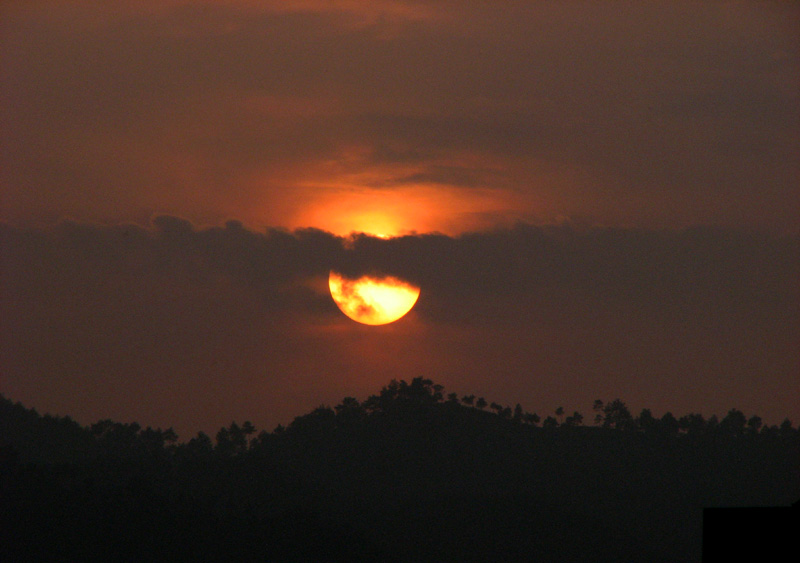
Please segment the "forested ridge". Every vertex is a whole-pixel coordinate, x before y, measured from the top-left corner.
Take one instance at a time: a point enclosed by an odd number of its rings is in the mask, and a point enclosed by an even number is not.
[[[559,408],[544,417],[470,395],[459,397],[426,378],[409,381],[394,381],[362,402],[349,396],[333,407],[322,406],[272,431],[259,430],[247,421],[222,428],[213,439],[202,432],[182,443],[173,431],[105,420],[84,427],[67,417],[44,416],[4,397],[0,398],[0,466],[2,501],[1,550],[13,560],[376,561],[583,561],[589,555],[596,561],[699,561],[704,506],[788,506],[800,497],[800,434],[788,419],[780,425],[764,425],[759,417],[733,409],[722,417],[693,415],[655,417],[646,409],[634,416],[622,400],[596,401],[589,416]]]

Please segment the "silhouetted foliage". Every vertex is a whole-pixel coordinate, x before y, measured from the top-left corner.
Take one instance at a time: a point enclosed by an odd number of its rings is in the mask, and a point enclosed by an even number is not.
[[[84,428],[67,417],[42,416],[4,398],[0,400],[0,491],[3,503],[0,544],[8,560],[65,560],[488,561],[585,561],[588,555],[599,561],[698,561],[702,507],[788,505],[800,496],[797,469],[800,444],[797,430],[788,419],[778,427],[733,409],[721,420],[696,414],[655,416],[646,408],[635,419],[621,399],[593,404],[597,425],[587,428],[579,411],[567,417],[561,406],[541,424],[538,415],[502,405],[469,395],[444,394],[444,388],[421,376],[410,381],[393,381],[363,402],[349,396],[333,407],[323,405],[270,432],[234,422],[218,431],[215,442],[203,432],[181,444],[173,431],[103,420]]]
[[[763,422],[760,416],[754,415],[747,421],[747,426],[749,433],[753,434],[757,434],[762,427]]]
[[[605,428],[613,428],[623,430],[631,430],[634,426],[633,418],[625,403],[618,399],[605,404],[601,401],[595,401],[595,410],[599,412],[596,417],[596,422],[600,424]]]
[[[518,423],[522,423],[524,416],[524,412],[520,404],[518,403],[517,403],[514,410],[513,415],[513,420]]]
[[[679,425],[680,429],[686,433],[694,435],[703,432],[707,427],[707,422],[701,414],[691,413],[680,418]]]
[[[674,435],[678,433],[680,429],[680,425],[678,420],[674,416],[671,412],[667,411],[662,417],[660,421],[660,427],[663,432],[669,435]]]
[[[581,426],[583,422],[583,416],[579,411],[574,411],[572,415],[567,417],[566,418],[563,424],[569,427]]]
[[[536,413],[525,413],[523,417],[526,423],[531,425],[534,426],[539,423],[541,419],[540,418]]]
[[[542,428],[549,429],[554,429],[558,427],[558,422],[555,418],[551,416],[547,416],[542,423]]]
[[[725,417],[721,420],[720,425],[721,429],[727,433],[736,436],[741,436],[744,432],[747,421],[746,415],[737,409],[731,409]]]

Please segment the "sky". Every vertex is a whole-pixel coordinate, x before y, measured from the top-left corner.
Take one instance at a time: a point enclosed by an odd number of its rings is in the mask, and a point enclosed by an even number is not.
[[[800,423],[800,188],[800,6],[792,2],[591,2],[485,1],[143,0],[13,0],[0,7],[0,393],[41,411],[71,415],[84,424],[106,418],[177,429],[183,438],[246,418],[268,430],[318,406],[375,393],[392,378],[429,377],[453,391],[549,414],[559,406],[589,414],[593,399],[622,398],[634,409],[723,415],[734,406],[776,424],[787,416]],[[361,326],[342,315],[327,292],[329,270],[399,276],[422,288],[417,306],[402,320],[380,327]]]

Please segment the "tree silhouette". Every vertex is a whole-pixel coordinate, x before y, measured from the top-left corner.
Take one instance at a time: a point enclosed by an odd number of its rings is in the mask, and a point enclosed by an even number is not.
[[[213,444],[211,439],[205,432],[199,431],[196,437],[190,439],[188,443],[184,446],[185,450],[195,457],[204,458],[208,456],[213,450]]]
[[[124,424],[105,419],[92,424],[90,428],[98,443],[102,447],[105,452],[121,457],[126,457],[133,451],[141,428],[139,424],[135,423]]]
[[[782,421],[782,422],[779,428],[780,434],[785,438],[790,438],[794,433],[791,421],[787,418]]]
[[[420,377],[415,377],[410,384],[403,380],[399,381],[393,380],[376,395],[369,397],[363,404],[367,413],[388,412],[396,409],[398,404],[412,403],[418,405],[429,405],[441,402],[443,398],[443,386],[434,384],[432,380]]]
[[[604,412],[604,403],[601,399],[596,399],[593,404],[593,411],[596,413],[594,421],[596,425],[601,425],[603,422],[605,417]]]
[[[737,409],[733,408],[728,413],[720,422],[720,429],[729,434],[736,436],[741,436],[744,432],[747,423],[747,419],[743,412]]]
[[[247,450],[248,446],[248,437],[256,431],[255,427],[247,420],[241,427],[234,420],[229,427],[220,429],[216,436],[217,443],[216,448],[217,453],[226,456],[236,455],[241,454]]]
[[[358,400],[352,397],[345,397],[340,404],[334,407],[338,424],[343,427],[352,427],[360,423],[366,416],[366,411],[358,401]]]
[[[524,418],[525,422],[533,426],[534,426],[539,423],[541,419],[540,418],[536,413],[525,413]]]
[[[690,413],[690,414],[682,416],[679,420],[680,429],[691,435],[698,435],[706,430],[706,422],[703,416],[697,413]]]
[[[749,434],[757,434],[762,427],[763,423],[762,418],[754,414],[747,422],[747,426]]]
[[[564,424],[565,426],[572,427],[581,426],[583,422],[583,416],[579,411],[574,411],[572,415],[565,418]]]
[[[679,422],[672,413],[668,411],[664,414],[660,420],[659,425],[663,432],[668,435],[675,435],[679,432],[680,428],[680,424]]]
[[[601,407],[602,409],[602,418],[600,419],[604,428],[613,428],[627,430],[634,428],[633,418],[625,403],[619,399],[615,399]],[[594,405],[597,405],[597,400]]]
[[[702,524],[697,516],[703,506],[782,505],[800,498],[796,474],[800,435],[789,421],[766,427],[760,417],[732,409],[722,421],[691,414],[677,419],[669,412],[657,420],[647,408],[634,420],[623,401],[596,402],[601,428],[570,429],[584,420],[577,410],[562,423],[549,415],[540,429],[538,415],[492,402],[497,417],[481,411],[486,400],[443,401],[443,388],[422,377],[411,381],[394,381],[363,402],[347,396],[333,408],[323,405],[270,432],[259,432],[250,421],[221,428],[214,441],[203,432],[181,444],[172,431],[102,420],[85,428],[66,418],[45,416],[0,399],[0,543],[9,560],[158,560],[166,555],[179,560],[394,561],[502,560],[507,561],[582,560],[588,552],[599,560],[685,561],[698,560]],[[72,459],[63,455],[63,442],[75,448]]]
[[[164,430],[148,427],[139,431],[138,440],[141,448],[152,456],[159,456],[165,447],[172,447],[179,438],[172,428]]]
[[[658,422],[652,414],[651,410],[645,407],[641,412],[636,421],[637,426],[642,430],[647,433],[651,433],[655,431],[658,426]]]

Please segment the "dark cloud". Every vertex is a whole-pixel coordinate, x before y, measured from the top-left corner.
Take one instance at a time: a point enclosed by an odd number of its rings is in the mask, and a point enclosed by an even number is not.
[[[771,419],[800,415],[789,392],[796,380],[800,318],[798,238],[707,227],[674,231],[519,225],[511,229],[451,237],[429,233],[385,240],[361,235],[347,240],[318,230],[255,232],[232,220],[225,227],[200,229],[180,218],[161,216],[147,229],[133,225],[101,226],[67,222],[48,230],[2,227],[2,392],[39,408],[73,414],[84,421],[110,416],[163,425],[177,424],[184,432],[212,428],[244,416],[267,426],[288,419],[321,402],[370,393],[393,377],[431,376],[452,388],[507,401],[523,400],[539,411],[565,402],[585,411],[595,397],[623,396],[635,406],[710,413],[736,406]],[[327,273],[332,268],[354,275],[365,273],[401,276],[421,286],[421,299],[406,319],[384,327],[363,327],[343,317],[327,293]]]

